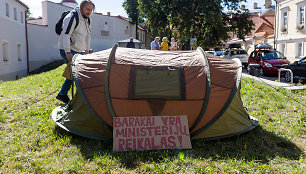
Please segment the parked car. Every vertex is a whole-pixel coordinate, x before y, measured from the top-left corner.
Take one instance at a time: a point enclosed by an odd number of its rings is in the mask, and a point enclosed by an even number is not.
[[[297,80],[300,79],[304,81],[306,81],[306,57],[305,57],[300,60],[290,64],[284,67],[291,70],[293,74],[293,79]],[[289,82],[291,81],[291,73],[287,71],[285,71],[285,80]]]
[[[290,63],[283,54],[277,51],[271,49],[273,47],[267,44],[257,44],[256,46],[255,44],[255,49],[250,55],[248,61],[248,65],[253,64],[258,64],[259,66],[259,75],[263,76],[264,75],[277,75],[278,71],[279,68],[283,68]]]
[[[237,48],[241,48],[241,44],[239,43],[230,43],[228,46],[229,49]]]
[[[214,55],[219,56],[223,55],[224,52],[220,51],[216,51],[215,53],[214,51]]]
[[[248,57],[249,57],[247,53],[244,49],[229,49],[225,51],[222,57],[224,58],[231,59],[236,58],[240,59],[240,60],[243,66],[244,65],[246,67],[247,67],[248,61]]]
[[[204,52],[210,54],[214,55],[214,51],[206,51]]]

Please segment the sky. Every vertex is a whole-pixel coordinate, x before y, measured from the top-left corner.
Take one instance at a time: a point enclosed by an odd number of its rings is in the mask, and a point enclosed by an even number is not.
[[[124,0],[93,0],[93,1],[95,4],[96,8],[96,12],[102,13],[103,14],[107,14],[107,12],[111,12],[111,15],[118,16],[116,15],[120,15],[126,17],[127,17],[127,15],[123,7],[122,6],[122,2],[123,4]],[[30,8],[30,12],[32,13],[32,17],[37,17],[41,16],[42,12],[42,6],[41,2],[44,0],[20,0],[23,2]],[[245,4],[247,9],[252,9],[253,7],[254,2],[257,2],[259,7],[263,7],[265,0],[247,0],[247,2],[241,4]],[[57,3],[61,2],[61,0],[48,0]],[[83,0],[75,0],[79,3]],[[272,0],[273,5],[275,3],[274,0]]]
[[[116,15],[120,15],[126,17],[127,17],[127,15],[123,7],[122,6],[122,2],[123,4],[124,0],[92,0],[95,4],[96,8],[96,12],[102,13],[103,14],[107,14],[107,12],[111,12],[111,15],[118,16]],[[42,3],[40,3],[44,0],[20,0],[24,3],[30,8],[30,12],[32,13],[32,17],[38,17],[42,15]],[[57,3],[59,3],[63,0],[47,0],[49,1]],[[76,0],[79,4],[83,0]]]

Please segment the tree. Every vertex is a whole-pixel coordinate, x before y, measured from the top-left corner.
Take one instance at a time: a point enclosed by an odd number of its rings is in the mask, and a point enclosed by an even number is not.
[[[29,19],[32,15],[32,14],[29,9],[27,9],[26,14],[26,18]]]
[[[170,36],[171,34],[172,25],[171,20],[171,14],[172,4],[172,0],[153,0],[155,1],[149,0],[139,0],[138,3],[139,1],[140,8],[143,13],[145,18],[146,18],[146,23],[149,27],[150,31],[154,37],[157,36]]]
[[[138,0],[141,9],[145,15],[148,25],[152,32],[153,36],[164,36],[172,33],[171,30],[176,32],[172,34],[177,36],[180,43],[181,44],[189,45],[190,38],[197,38],[197,46],[206,47],[214,47],[218,45],[223,41],[225,41],[230,38],[230,34],[235,34],[238,38],[242,39],[251,32],[254,23],[249,18],[249,14],[239,11],[239,3],[246,0],[153,0]],[[224,8],[236,12],[225,13]]]
[[[131,20],[130,22],[133,24],[136,24],[136,39],[138,39],[138,23],[141,23],[143,20],[143,15],[140,14],[139,6],[138,1],[139,0],[126,0],[124,1],[122,6],[123,6],[128,15]]]

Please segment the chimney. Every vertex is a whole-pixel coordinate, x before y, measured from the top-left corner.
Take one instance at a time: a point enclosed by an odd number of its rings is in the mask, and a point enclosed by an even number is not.
[[[245,9],[245,5],[241,5],[241,10],[244,11]]]
[[[272,3],[271,0],[265,0],[265,9],[269,9],[267,8],[271,7]]]
[[[111,13],[109,12],[107,12],[107,16],[111,16]]]
[[[258,5],[257,3],[254,3],[254,9],[257,9]]]

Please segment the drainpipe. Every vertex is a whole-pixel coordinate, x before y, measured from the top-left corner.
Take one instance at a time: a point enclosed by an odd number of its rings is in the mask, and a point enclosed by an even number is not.
[[[26,40],[26,47],[27,61],[27,74],[31,73],[30,72],[29,63],[29,55],[28,40],[28,34],[27,27],[27,23],[26,10],[25,12],[25,16],[24,14],[25,18],[25,26]]]
[[[276,6],[275,11],[277,15],[275,15],[275,19],[274,30],[274,50],[276,50],[276,37],[277,33],[278,29],[277,31],[277,25],[280,25],[276,22],[278,22],[278,15],[279,17],[278,9],[278,5],[277,0],[274,0],[276,4],[275,6],[275,8]]]

